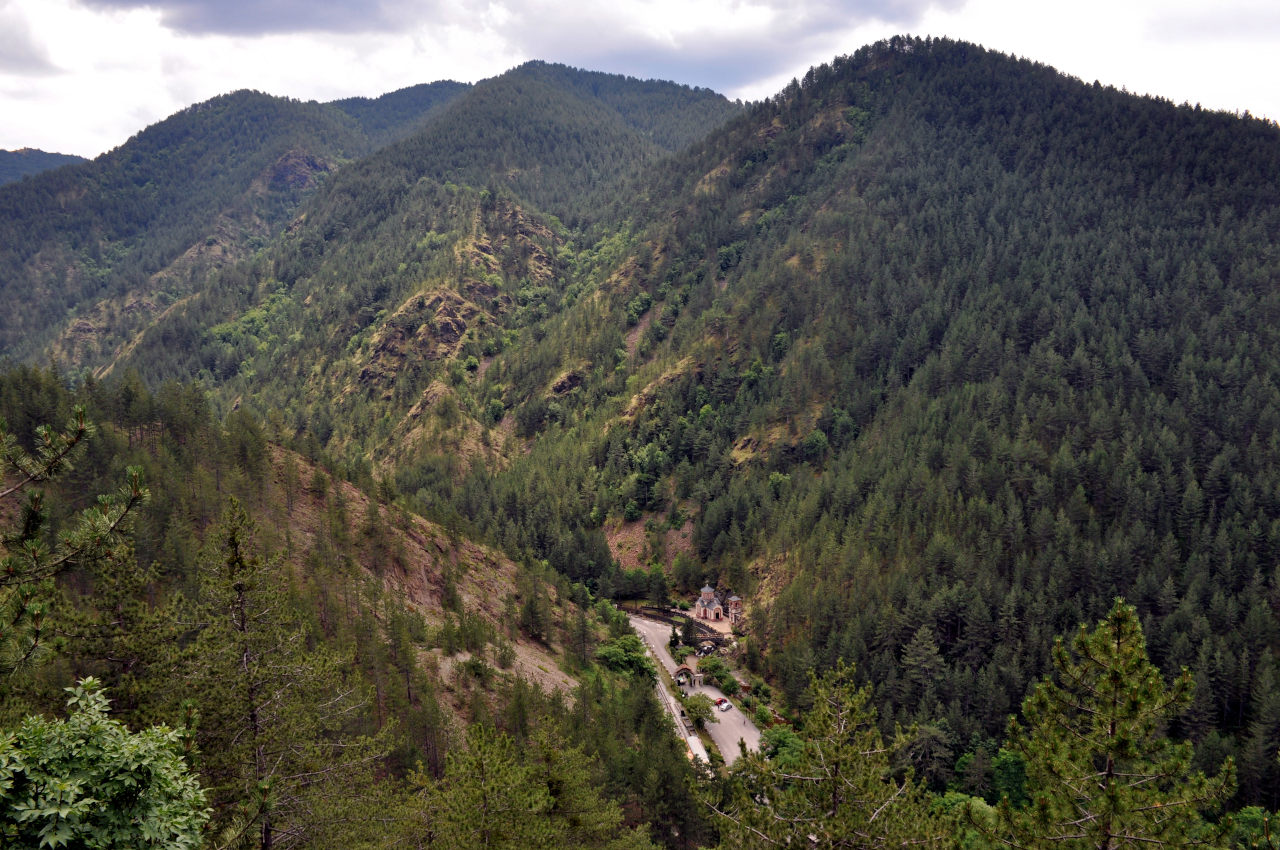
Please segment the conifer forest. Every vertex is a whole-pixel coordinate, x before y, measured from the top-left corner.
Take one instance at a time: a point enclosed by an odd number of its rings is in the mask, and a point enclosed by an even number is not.
[[[374,97],[312,103],[243,90],[185,108],[96,159],[27,160],[0,200],[0,848],[610,848],[1280,848],[1280,128],[1274,122],[1139,96],[956,40],[894,37],[817,67],[765,100],[741,103],[704,89],[532,62],[476,84],[434,82]]]

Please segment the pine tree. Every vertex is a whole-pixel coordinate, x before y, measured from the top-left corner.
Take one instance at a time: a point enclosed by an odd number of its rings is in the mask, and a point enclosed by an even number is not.
[[[431,847],[470,848],[528,848],[552,846],[553,834],[546,816],[553,802],[546,788],[532,783],[513,741],[507,736],[486,725],[476,724],[469,730],[467,751],[451,751],[447,757],[444,779],[438,782],[425,782],[422,777],[417,777],[426,787],[422,816],[423,828],[417,829],[419,842]]]
[[[1174,743],[1165,736],[1165,725],[1190,703],[1192,679],[1186,671],[1169,687],[1148,659],[1136,609],[1118,600],[1107,617],[1093,632],[1082,627],[1069,648],[1059,639],[1054,648],[1055,676],[1041,683],[1023,705],[1023,722],[1010,722],[1010,748],[1025,759],[1030,805],[1016,810],[1006,798],[1000,805],[995,839],[1012,848],[1052,847],[1106,850],[1127,847],[1214,845],[1213,833],[1201,813],[1222,803],[1234,789],[1234,767],[1229,760],[1213,779],[1191,771],[1192,746],[1188,743]]]
[[[698,641],[698,632],[697,625],[691,616],[682,619],[680,640],[686,646],[692,647],[696,645]]]
[[[853,685],[851,669],[842,663],[821,678],[811,677],[808,695],[814,708],[804,716],[803,749],[783,766],[758,753],[748,754],[736,762],[723,798],[709,803],[718,816],[722,848],[758,848],[796,846],[834,848],[944,847],[952,841],[951,825],[930,810],[927,793],[908,775],[899,779],[890,770],[890,752],[905,740],[886,746],[877,728],[875,711],[868,704],[870,691]]]
[[[99,560],[88,574],[88,591],[74,597],[74,607],[62,618],[68,630],[67,654],[77,675],[89,670],[111,691],[114,714],[129,724],[156,721],[156,710],[179,695],[172,693],[179,681],[176,675],[182,654],[176,648],[186,629],[180,621],[183,604],[157,591],[158,582],[154,563],[146,568],[138,565],[133,547],[126,544]]]
[[[1280,751],[1280,691],[1272,665],[1264,663],[1259,666],[1252,691],[1250,715],[1251,719],[1239,753],[1240,759],[1239,771],[1242,796],[1248,801],[1274,810],[1280,803],[1280,760],[1276,757]]]
[[[600,796],[588,769],[588,761],[581,751],[540,730],[520,749],[511,737],[484,724],[475,724],[468,730],[466,750],[450,751],[444,777],[436,782],[420,774],[415,777],[423,792],[410,809],[413,813],[407,837],[413,846],[458,850],[495,849],[530,850],[572,847],[584,850],[654,850],[643,829],[622,829],[622,812],[616,804]]]
[[[78,407],[62,432],[44,424],[35,430],[35,454],[25,451],[0,420],[0,478],[7,482],[0,491],[0,507],[10,498],[26,495],[17,528],[0,535],[0,663],[1,675],[33,664],[47,649],[48,617],[54,577],[73,566],[95,564],[120,550],[125,522],[132,511],[149,497],[137,468],[128,468],[126,484],[117,495],[99,497],[98,505],[84,511],[50,544],[44,527],[47,519],[42,492],[35,488],[69,471],[77,448],[95,432],[82,407]]]
[[[231,846],[255,846],[267,850],[299,846],[323,831],[332,834],[358,800],[352,790],[366,785],[369,771],[385,751],[382,739],[357,734],[358,712],[365,699],[361,686],[350,679],[351,660],[312,642],[285,590],[289,582],[277,558],[264,558],[256,552],[254,525],[240,504],[232,498],[203,558],[198,616],[202,623],[190,656],[190,694],[200,713],[198,732],[202,772],[207,776],[218,827],[240,835]]]

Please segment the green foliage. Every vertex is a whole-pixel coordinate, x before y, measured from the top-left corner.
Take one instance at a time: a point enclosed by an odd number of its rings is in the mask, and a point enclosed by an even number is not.
[[[647,292],[642,292],[629,302],[626,308],[627,326],[632,326],[636,324],[641,316],[649,310],[653,302],[652,296]]]
[[[521,601],[519,611],[519,629],[527,636],[535,640],[545,640],[549,634],[551,614],[550,605],[545,590],[535,577],[527,573],[521,573],[518,586]]]
[[[4,481],[0,502],[25,495],[18,526],[0,537],[0,675],[6,675],[37,661],[47,648],[50,603],[53,595],[53,578],[74,567],[91,567],[118,554],[122,546],[122,532],[128,515],[148,497],[137,468],[126,470],[127,484],[117,495],[99,497],[97,506],[84,510],[51,540],[45,526],[48,519],[43,492],[35,488],[69,472],[76,448],[94,432],[82,407],[77,407],[63,432],[43,424],[35,429],[33,454],[23,447],[0,419],[0,476]]]
[[[66,847],[93,850],[125,850],[129,848],[196,848],[202,845],[204,827],[209,818],[204,792],[184,761],[186,750],[184,733],[158,725],[133,734],[107,715],[108,701],[96,680],[89,678],[69,689],[67,720],[51,721],[39,716],[28,717],[17,730],[0,732],[0,840],[6,848]]]
[[[1020,752],[1001,747],[992,764],[992,786],[995,800],[1007,799],[1010,806],[1016,809],[1023,808],[1029,801],[1027,789],[1026,760]]]
[[[775,731],[773,741],[779,745],[774,760],[763,754],[749,754],[735,763],[721,798],[710,800],[721,832],[721,848],[755,848],[813,843],[825,847],[865,847],[950,846],[952,839],[950,824],[931,810],[927,795],[910,777],[896,778],[890,772],[889,751],[876,728],[874,711],[868,704],[869,690],[853,685],[851,671],[841,666],[834,672],[810,681],[811,710],[806,716],[800,745]]]
[[[827,435],[819,430],[814,430],[801,441],[800,452],[803,458],[811,462],[818,463],[824,460],[829,450],[829,441]]]
[[[643,829],[624,829],[619,806],[602,797],[592,781],[587,760],[582,752],[547,734],[536,735],[521,748],[507,735],[480,724],[468,729],[467,750],[450,753],[443,778],[435,782],[420,774],[415,779],[423,791],[410,807],[416,822],[408,831],[415,846],[468,850],[472,848],[548,848],[574,847],[607,850],[652,850]]]
[[[1010,747],[1025,760],[1030,804],[1018,810],[1006,796],[999,809],[997,838],[1012,847],[1041,846],[1047,843],[1062,847],[1177,846],[1216,841],[1202,816],[1220,806],[1234,790],[1234,766],[1228,761],[1212,779],[1191,769],[1192,746],[1165,738],[1165,724],[1190,703],[1191,676],[1186,672],[1169,687],[1147,657],[1143,634],[1134,608],[1118,600],[1107,619],[1091,632],[1082,627],[1068,648],[1060,641],[1055,647],[1055,677],[1041,683],[1023,705],[1023,719],[1010,724]]]
[[[802,767],[805,754],[805,741],[790,727],[782,724],[765,729],[761,736],[761,752],[776,764],[779,770],[786,772],[792,772]]]
[[[565,737],[580,744],[594,758],[599,769],[599,786],[650,825],[654,841],[673,849],[707,844],[713,836],[706,821],[706,809],[695,795],[695,776],[684,742],[672,735],[670,717],[659,703],[651,678],[635,677],[630,687],[620,688],[609,684],[604,677],[587,677],[573,695],[573,708],[561,716]]]
[[[699,660],[698,668],[700,672],[704,674],[709,681],[713,682],[725,693],[732,696],[737,694],[740,689],[740,684],[727,664],[717,656],[711,655]]]
[[[699,634],[696,623],[692,617],[682,617],[680,637],[681,641],[686,648],[691,648],[697,645]]]
[[[1234,848],[1265,848],[1269,850],[1280,848],[1280,836],[1277,832],[1276,815],[1256,806],[1242,808],[1232,816],[1231,823],[1230,846]]]
[[[682,707],[687,716],[699,727],[704,727],[709,722],[718,722],[711,698],[704,694],[698,693],[689,695],[682,700]]]
[[[640,638],[634,634],[625,634],[598,646],[594,657],[609,669],[644,679],[654,680],[658,674]]]
[[[665,572],[660,566],[656,566],[649,571],[647,600],[653,605],[660,608],[666,608],[669,603],[669,586]]]
[[[258,553],[255,526],[239,502],[231,500],[202,557],[197,622],[202,624],[185,660],[186,694],[200,711],[197,737],[218,828],[235,826],[262,848],[289,846],[322,832],[335,836],[346,806],[357,801],[350,790],[369,779],[375,762],[386,753],[385,737],[364,735],[356,721],[366,694],[351,674],[351,659],[330,646],[314,646],[287,593],[287,580],[278,560]]]
[[[757,727],[766,731],[772,727],[770,725],[773,720],[773,715],[766,703],[760,702],[756,707],[753,714],[753,719]]]

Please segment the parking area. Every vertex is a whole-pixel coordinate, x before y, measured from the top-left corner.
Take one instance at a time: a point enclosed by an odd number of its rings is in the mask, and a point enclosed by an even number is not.
[[[728,701],[730,708],[722,709],[718,703],[714,716],[716,722],[706,724],[707,734],[720,752],[727,764],[732,765],[740,756],[743,745],[749,751],[757,751],[760,745],[760,732],[750,718],[718,688],[710,685],[686,686],[681,688],[686,694],[703,693],[714,702],[724,699]],[[670,675],[676,674],[677,666],[667,646],[672,628],[666,624],[631,615],[631,624],[645,641],[654,655]]]

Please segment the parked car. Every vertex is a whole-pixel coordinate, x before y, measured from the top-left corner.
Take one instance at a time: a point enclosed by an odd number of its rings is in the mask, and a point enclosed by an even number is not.
[[[732,707],[732,703],[727,698],[721,697],[716,700],[715,703],[718,709],[723,712],[728,710]]]

